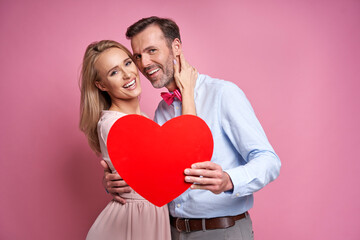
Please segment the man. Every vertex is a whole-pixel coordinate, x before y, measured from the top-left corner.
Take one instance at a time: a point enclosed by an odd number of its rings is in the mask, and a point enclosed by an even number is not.
[[[198,74],[194,94],[197,115],[205,121],[211,130],[214,140],[214,151],[211,161],[195,163],[188,169],[184,170],[186,182],[193,183],[190,189],[168,204],[171,217],[171,230],[173,239],[182,239],[183,234],[189,239],[226,239],[253,239],[252,223],[248,211],[253,205],[253,194],[275,179],[279,174],[281,163],[270,144],[244,93],[233,83],[212,78],[206,75]],[[172,20],[155,17],[151,17],[140,20],[128,28],[126,35],[131,41],[135,62],[139,69],[155,88],[166,87],[171,93],[177,88],[174,79],[174,58],[180,62],[179,57],[182,53],[181,39],[178,26]],[[169,105],[164,101],[160,102],[156,111],[154,120],[161,125],[172,118],[181,115],[181,102],[177,98]],[[112,174],[108,174],[105,181],[107,190],[114,195],[130,190],[123,181],[112,181],[120,178]],[[124,202],[124,200],[116,196],[118,200]]]

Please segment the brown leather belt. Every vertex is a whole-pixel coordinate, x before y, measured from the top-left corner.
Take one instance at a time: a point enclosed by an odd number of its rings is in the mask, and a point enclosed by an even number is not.
[[[245,218],[247,214],[247,212],[234,216],[229,216],[213,218],[205,219],[193,219],[175,218],[171,216],[170,217],[170,222],[172,226],[176,228],[179,232],[187,232],[203,230],[203,231],[207,230],[218,229],[224,229],[235,225],[235,221]]]

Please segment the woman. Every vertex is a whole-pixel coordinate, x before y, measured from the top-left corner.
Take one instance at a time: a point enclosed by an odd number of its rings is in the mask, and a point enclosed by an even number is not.
[[[109,158],[106,146],[107,136],[112,125],[120,118],[128,114],[135,114],[144,115],[140,109],[139,98],[141,91],[139,72],[133,61],[130,51],[116,41],[104,40],[89,45],[86,50],[83,61],[81,80],[81,110],[80,129],[86,134],[90,146],[97,154],[101,154],[113,172],[116,172]],[[124,205],[112,200],[101,213],[89,231],[86,239],[152,239],[157,240],[170,239],[169,215],[167,206],[157,207],[150,203],[132,190],[120,196],[127,200]],[[184,63],[180,74],[178,65],[174,60],[175,80],[181,92],[192,93],[183,95],[183,114],[195,114],[195,104],[192,96],[196,78],[196,70]]]

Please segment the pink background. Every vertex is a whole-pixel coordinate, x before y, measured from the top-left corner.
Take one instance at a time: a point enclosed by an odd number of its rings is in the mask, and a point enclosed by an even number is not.
[[[164,1],[42,1],[0,0],[0,81],[1,115],[0,154],[0,239],[84,239],[91,224],[110,199],[101,186],[102,170],[97,157],[92,153],[82,132],[78,130],[79,112],[79,97],[78,78],[83,52],[90,42],[103,39],[114,39],[131,46],[124,36],[127,27],[140,18],[155,15],[173,18],[181,28],[184,52],[188,60],[202,73],[234,82],[246,93],[271,142],[284,164],[279,178],[255,195],[255,206],[251,211],[256,239],[360,239],[359,217],[360,211],[359,197],[360,163],[357,150],[360,142],[360,98],[358,92],[360,85],[360,1],[351,0],[331,1],[310,0],[304,1],[180,1],[176,2]],[[142,76],[143,92],[141,102],[142,110],[152,117],[160,96]]]

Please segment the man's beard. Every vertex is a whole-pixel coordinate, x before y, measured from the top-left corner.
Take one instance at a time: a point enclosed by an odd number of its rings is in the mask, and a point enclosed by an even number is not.
[[[172,53],[170,53],[168,58],[166,62],[166,65],[161,67],[163,74],[160,80],[159,80],[152,82],[151,82],[154,88],[162,88],[167,86],[172,82],[174,81],[174,73],[173,58],[174,58]],[[158,67],[160,67],[159,65]]]

